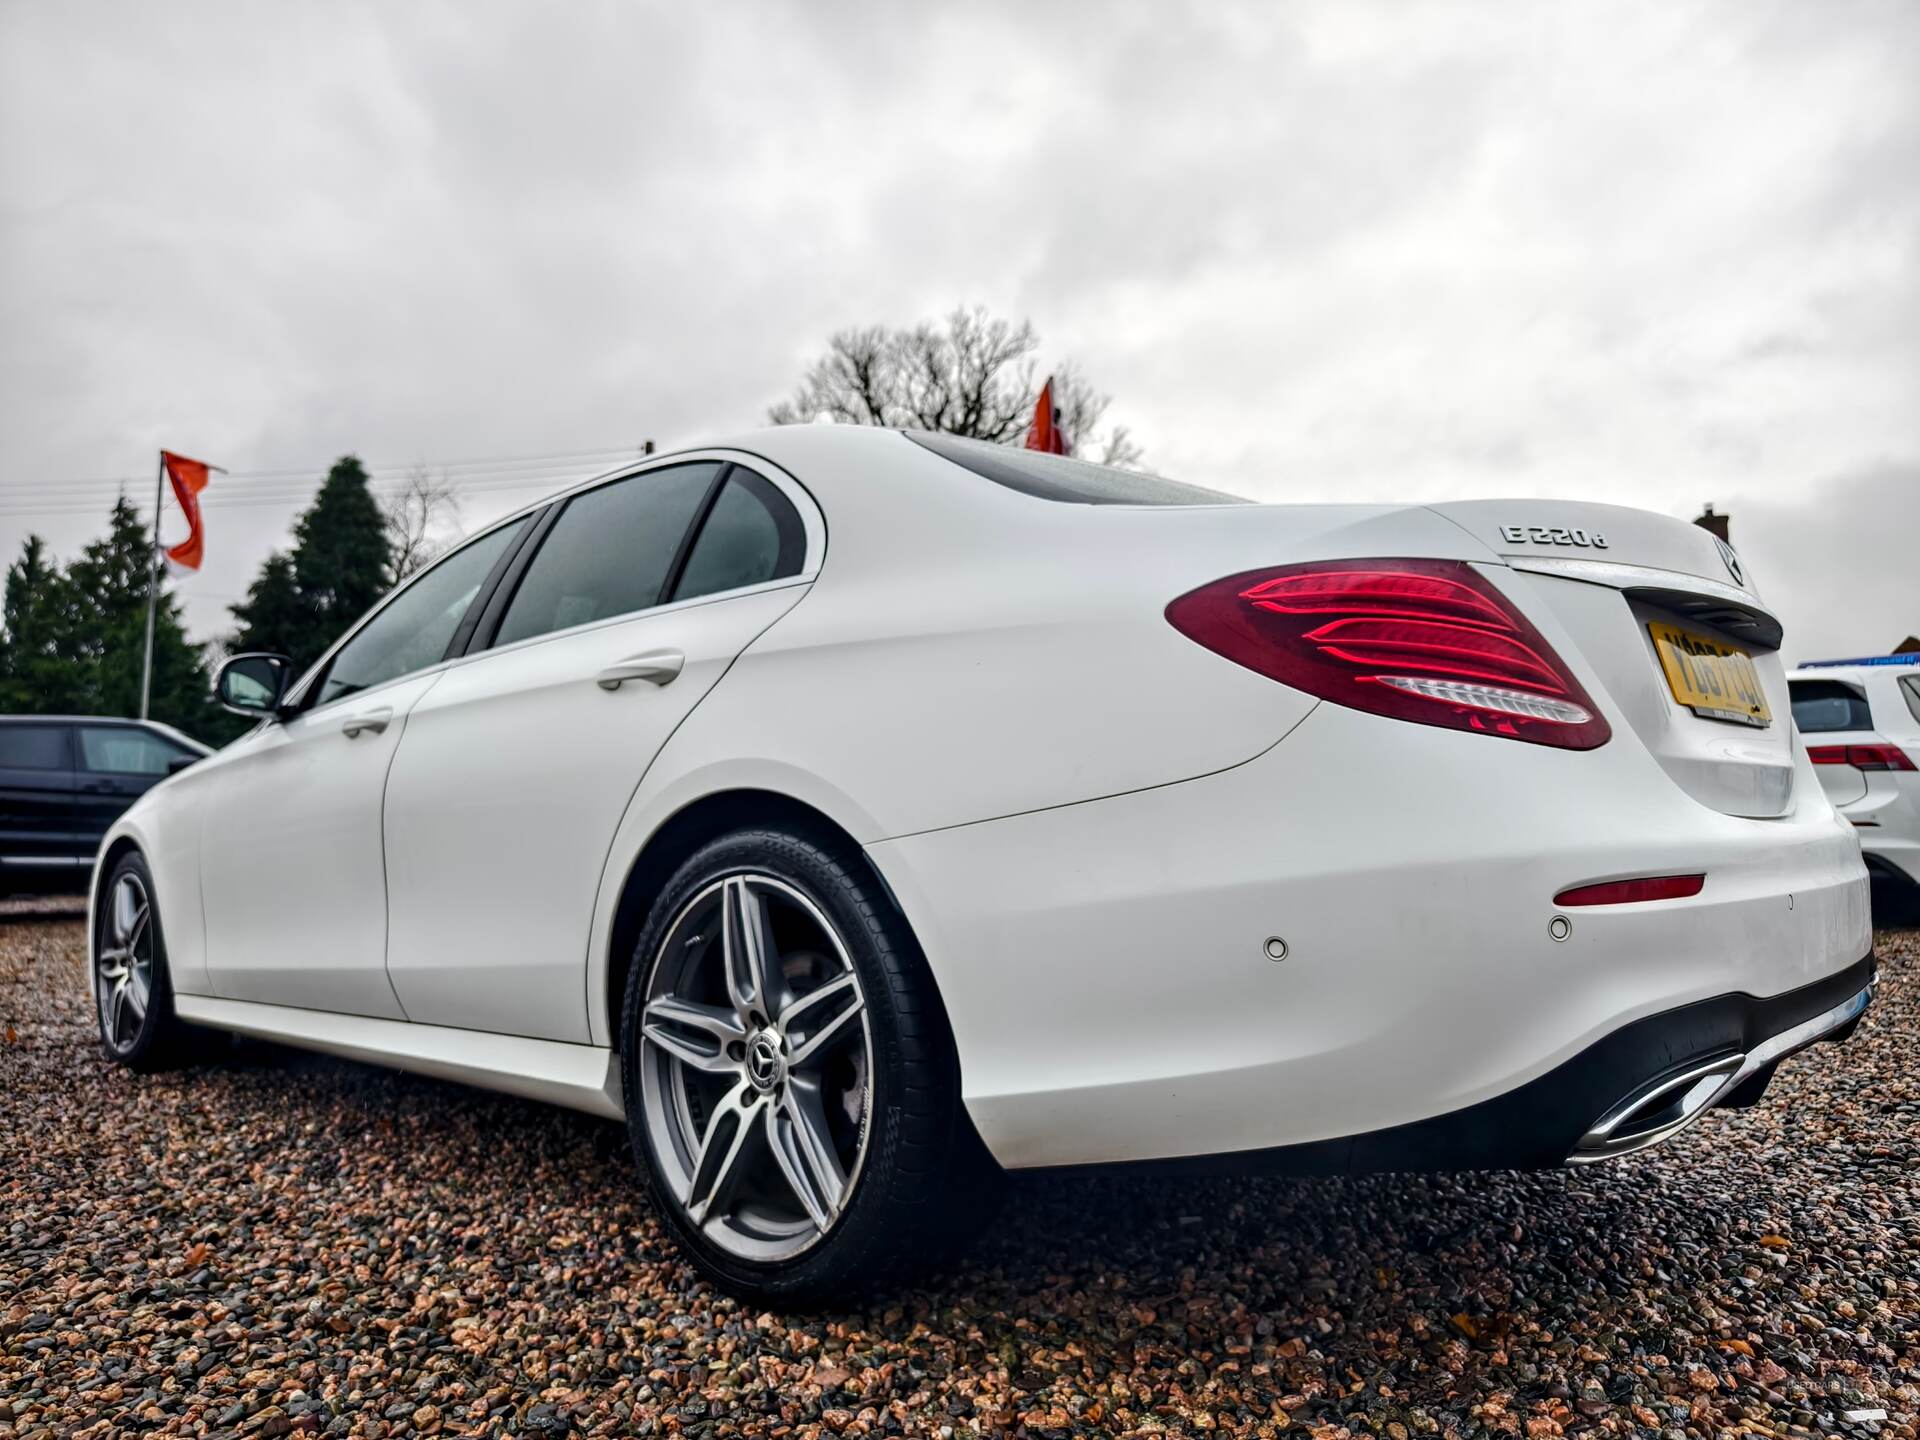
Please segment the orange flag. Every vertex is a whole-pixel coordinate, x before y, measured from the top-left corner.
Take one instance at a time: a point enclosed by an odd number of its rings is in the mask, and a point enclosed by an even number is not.
[[[168,562],[190,571],[197,571],[202,562],[204,551],[204,534],[199,495],[209,483],[211,472],[225,473],[218,468],[162,450],[161,454],[164,467],[181,509],[189,524],[189,534],[184,540],[166,550]]]
[[[1055,454],[1068,455],[1072,452],[1061,426],[1061,416],[1053,395],[1051,375],[1044,384],[1038,398],[1025,443],[1025,448]]]

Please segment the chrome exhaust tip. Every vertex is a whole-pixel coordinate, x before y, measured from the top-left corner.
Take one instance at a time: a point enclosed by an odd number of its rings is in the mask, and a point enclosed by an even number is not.
[[[1567,1158],[1567,1164],[1586,1164],[1617,1157],[1651,1146],[1672,1136],[1705,1113],[1741,1073],[1748,1057],[1744,1053],[1730,1052],[1688,1064],[1639,1086],[1601,1115],[1577,1142]]]
[[[1814,1042],[1844,1038],[1855,1026],[1875,996],[1877,976],[1858,992],[1826,1011],[1758,1043],[1746,1052],[1728,1051],[1695,1060],[1635,1088],[1602,1115],[1576,1143],[1564,1162],[1569,1165],[1589,1164],[1629,1154],[1666,1140],[1692,1123],[1746,1081]]]

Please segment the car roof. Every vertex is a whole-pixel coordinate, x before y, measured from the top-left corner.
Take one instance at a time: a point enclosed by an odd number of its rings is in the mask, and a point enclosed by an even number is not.
[[[1920,654],[1899,654],[1852,659],[1803,661],[1788,671],[1788,679],[1813,679],[1828,677],[1862,678],[1867,675],[1881,673],[1920,675]]]

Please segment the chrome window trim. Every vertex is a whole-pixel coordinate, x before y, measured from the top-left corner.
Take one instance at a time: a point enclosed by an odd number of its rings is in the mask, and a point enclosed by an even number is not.
[[[801,519],[806,543],[800,572],[756,585],[636,610],[495,647],[445,659],[368,688],[302,709],[296,721],[366,698],[404,680],[416,679],[484,656],[508,653],[541,641],[670,610],[814,581],[824,560],[827,532],[824,516],[810,491],[780,467],[752,452],[716,447],[660,454],[588,478],[500,518],[394,588],[334,642],[288,691],[287,704],[302,704],[316,676],[324,674],[334,655],[407,589],[472,544],[515,522],[526,520],[581,493],[656,470],[705,461],[738,464],[767,480],[793,503]]]

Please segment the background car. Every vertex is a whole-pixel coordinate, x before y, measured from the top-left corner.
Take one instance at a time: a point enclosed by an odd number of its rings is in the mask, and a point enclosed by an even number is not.
[[[1855,1025],[1875,984],[1860,850],[1792,735],[1777,621],[1719,542],[1694,525],[1617,507],[1556,501],[1316,506],[1255,505],[1165,479],[923,432],[794,425],[646,462],[532,507],[482,532],[395,591],[294,685],[278,656],[233,656],[218,676],[222,701],[267,723],[145,798],[110,832],[93,890],[93,980],[107,1052],[127,1065],[155,1064],[195,1022],[480,1083],[624,1119],[664,1220],[707,1274],[738,1293],[789,1305],[839,1294],[935,1256],[996,1169],[1141,1163],[1327,1170],[1519,1167],[1595,1162],[1671,1138],[1716,1103],[1752,1103],[1785,1056]]]
[[[1788,676],[1795,724],[1807,742],[1808,752],[1829,798],[1856,828],[1873,882],[1873,905],[1881,924],[1899,924],[1920,921],[1920,765],[1920,653],[1806,662]]]
[[[164,724],[106,717],[0,716],[0,891],[85,889],[101,842],[108,829],[133,802],[168,775],[210,753],[207,746]]]

